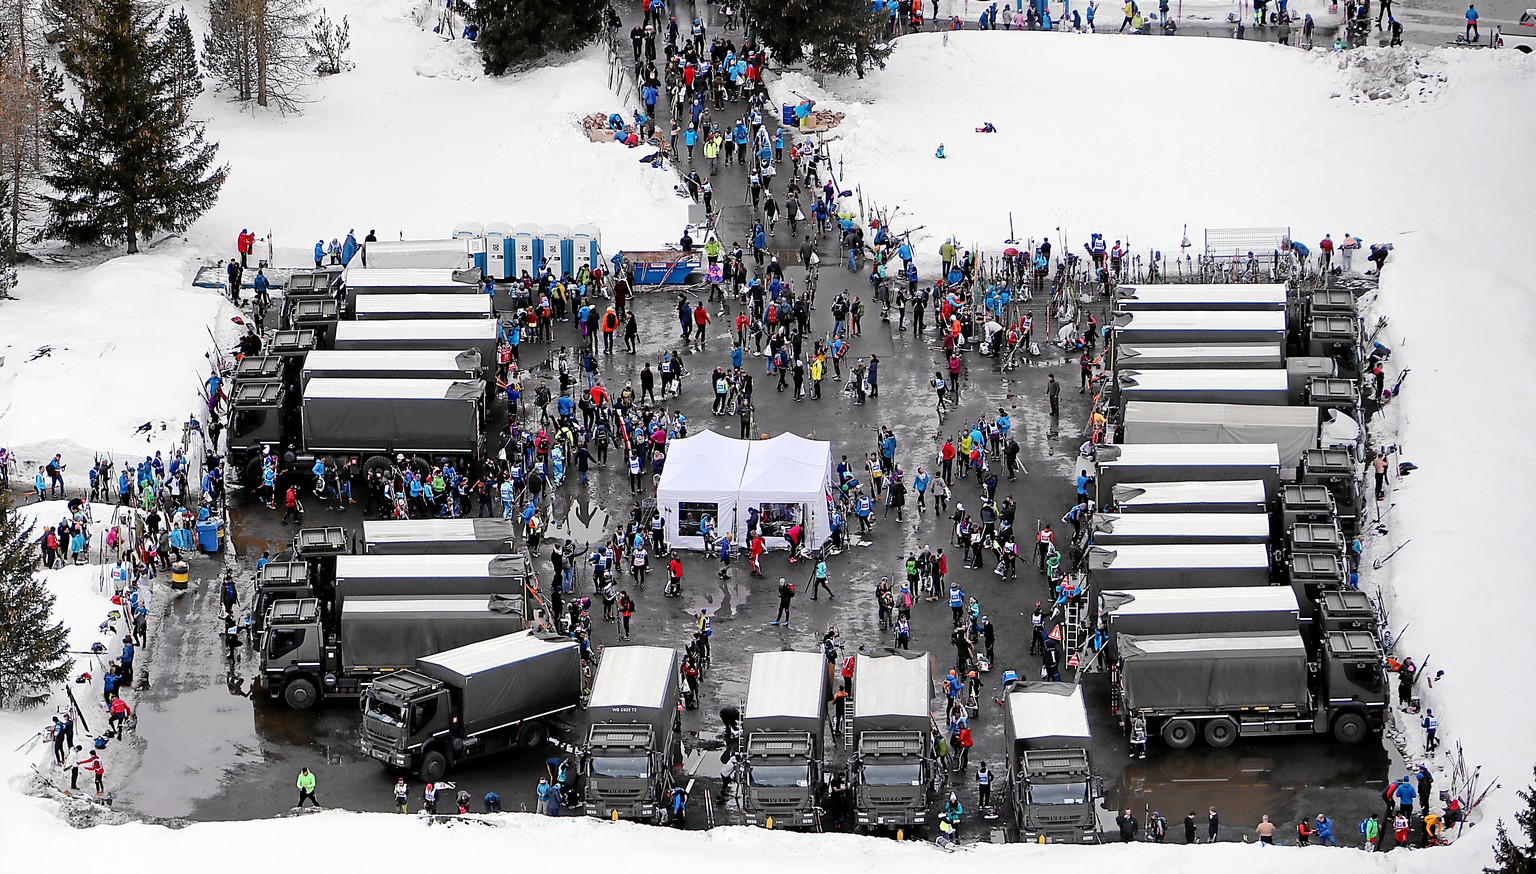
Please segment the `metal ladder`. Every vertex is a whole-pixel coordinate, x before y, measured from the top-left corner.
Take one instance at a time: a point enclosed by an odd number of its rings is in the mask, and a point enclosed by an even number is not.
[[[1076,655],[1081,663],[1086,638],[1085,617],[1085,596],[1068,599],[1065,606],[1062,643],[1067,658]]]
[[[844,717],[842,725],[843,743],[845,750],[850,752],[854,749],[853,734],[851,726],[855,711],[855,698],[850,694],[845,700],[845,706]]]

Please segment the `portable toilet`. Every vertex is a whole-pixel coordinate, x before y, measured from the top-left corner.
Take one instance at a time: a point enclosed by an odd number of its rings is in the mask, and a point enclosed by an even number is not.
[[[579,224],[571,228],[571,238],[574,256],[573,260],[576,270],[584,265],[593,270],[598,269],[602,264],[601,256],[600,229],[593,224]]]
[[[513,278],[520,278],[525,272],[532,277],[536,277],[542,258],[542,229],[538,224],[524,223],[514,227],[511,240],[512,256],[508,274]]]
[[[456,225],[453,234],[453,239],[462,239],[466,241],[466,246],[471,255],[473,264],[484,273],[487,268],[487,257],[484,244],[485,227],[477,222],[463,222]]]
[[[514,278],[512,271],[512,259],[508,250],[513,232],[512,225],[500,222],[486,224],[484,234],[486,245],[484,275],[499,281]]]
[[[571,262],[568,243],[570,231],[568,226],[556,224],[543,225],[542,234],[542,260],[547,266],[550,273],[559,278],[574,272]]]

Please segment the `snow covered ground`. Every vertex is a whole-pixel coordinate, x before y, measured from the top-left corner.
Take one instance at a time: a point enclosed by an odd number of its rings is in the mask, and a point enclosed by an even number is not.
[[[1484,822],[1451,849],[1370,857],[1352,850],[1241,847],[972,848],[970,862],[1060,869],[1157,863],[1182,871],[1472,871],[1487,859],[1494,816],[1509,816],[1532,765],[1523,730],[1536,716],[1536,702],[1506,679],[1525,658],[1518,622],[1527,611],[1521,503],[1498,500],[1536,487],[1531,461],[1487,436],[1528,434],[1536,407],[1517,376],[1532,370],[1530,283],[1516,254],[1531,236],[1536,118],[1526,111],[1536,63],[1513,53],[1443,51],[1414,56],[1425,81],[1400,64],[1359,63],[1253,43],[971,33],[903,38],[888,70],[818,91],[801,79],[781,82],[849,114],[834,145],[867,200],[903,210],[897,228],[926,224],[918,245],[929,272],[945,235],[986,251],[1001,249],[1011,209],[1018,237],[1049,235],[1079,248],[1091,229],[1146,247],[1175,248],[1186,222],[1195,241],[1204,227],[1288,224],[1308,243],[1329,232],[1397,243],[1380,291],[1395,365],[1415,368],[1392,414],[1403,417],[1397,443],[1420,469],[1398,487],[1388,534],[1372,553],[1413,540],[1373,581],[1388,584],[1394,625],[1412,622],[1403,647],[1448,675],[1425,695],[1441,719],[1442,735],[1505,782],[1483,805]],[[276,232],[282,263],[300,260],[313,239],[376,226],[381,237],[438,235],[459,220],[597,221],[613,247],[668,239],[683,217],[667,176],[634,165],[632,152],[586,144],[573,122],[583,112],[612,109],[601,61],[588,56],[562,68],[504,81],[462,78],[478,71],[462,46],[439,44],[402,18],[399,2],[335,3],[331,14],[351,13],[359,70],[321,85],[305,115],[278,121],[241,116],[207,96],[204,105],[235,169],[221,205],[190,234],[198,256],[218,257],[242,225]],[[157,415],[176,424],[194,403],[207,323],[228,323],[215,296],[185,288],[194,250],[171,248],[81,271],[26,270],[21,301],[0,307],[0,443],[130,450],[132,426]],[[732,829],[692,834],[576,820],[545,822],[509,814],[500,829],[430,828],[412,818],[332,812],[277,821],[196,825],[179,830],[134,823],[99,834],[166,871],[269,868],[265,847],[313,866],[412,865],[516,851],[522,864],[564,868],[576,843],[590,862],[768,870],[798,863],[905,874],[945,863],[933,848],[840,836],[801,836]],[[55,864],[75,835],[55,815],[57,805],[19,794],[46,752],[17,750],[47,717],[0,712],[0,809],[18,865]],[[87,649],[107,608],[94,568],[49,574],[76,648]],[[1045,120],[1015,85],[1026,84],[1053,108]],[[66,349],[17,366],[42,344]],[[1446,343],[1449,318],[1468,325]],[[986,120],[999,134],[973,133]],[[942,140],[950,158],[931,157]]]

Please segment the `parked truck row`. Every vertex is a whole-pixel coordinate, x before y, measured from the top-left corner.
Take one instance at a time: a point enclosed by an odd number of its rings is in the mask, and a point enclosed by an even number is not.
[[[1287,291],[1283,286],[1177,287],[1139,286],[1120,290],[1109,336],[1104,386],[1094,401],[1110,426],[1089,467],[1096,511],[1076,541],[1081,553],[1062,623],[1082,665],[1111,671],[1112,709],[1126,730],[1180,749],[1200,740],[1221,748],[1243,737],[1322,734],[1352,744],[1382,731],[1388,695],[1374,604],[1353,586],[1351,538],[1358,536],[1362,521],[1361,378],[1369,368],[1350,291]]]
[[[280,328],[259,353],[241,358],[232,368],[228,428],[230,468],[243,486],[254,490],[264,485],[263,466],[275,466],[279,487],[308,477],[316,459],[357,457],[364,471],[392,472],[402,465],[426,471],[441,457],[472,464],[486,458],[484,436],[496,399],[488,369],[495,362],[500,336],[490,297],[482,293],[475,271],[352,269],[298,274],[291,277],[282,303]]]

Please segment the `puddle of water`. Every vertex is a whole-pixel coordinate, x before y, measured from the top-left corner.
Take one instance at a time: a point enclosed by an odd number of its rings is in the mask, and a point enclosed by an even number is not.
[[[181,694],[167,701],[140,708],[138,734],[149,739],[137,772],[154,778],[131,780],[134,791],[125,801],[137,812],[153,816],[176,817],[191,815],[199,801],[220,793],[228,777],[241,766],[263,761],[250,699],[222,687],[213,686]]]

